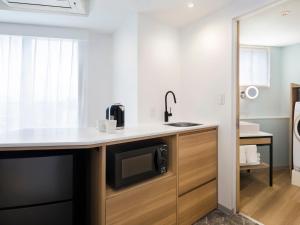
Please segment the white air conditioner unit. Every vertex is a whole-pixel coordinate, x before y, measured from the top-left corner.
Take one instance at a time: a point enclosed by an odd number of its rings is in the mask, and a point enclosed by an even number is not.
[[[8,7],[14,9],[42,11],[61,12],[79,14],[86,14],[86,5],[87,0],[2,0]]]

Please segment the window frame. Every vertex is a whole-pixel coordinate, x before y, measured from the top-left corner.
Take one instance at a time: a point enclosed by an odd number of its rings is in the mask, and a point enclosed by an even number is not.
[[[263,85],[251,84],[241,85],[241,82],[239,85],[244,88],[250,86],[254,86],[262,88],[271,88],[271,47],[267,46],[248,45],[247,45],[240,45],[240,53],[242,48],[251,49],[263,49],[267,50],[267,56],[268,54],[267,61],[267,71],[268,69],[267,76],[268,83],[267,85]],[[241,78],[241,71],[239,71],[240,76]],[[241,65],[241,60],[240,63]]]

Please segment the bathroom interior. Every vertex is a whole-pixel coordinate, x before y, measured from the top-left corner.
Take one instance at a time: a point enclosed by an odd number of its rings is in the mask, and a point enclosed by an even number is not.
[[[245,214],[266,224],[300,224],[299,209],[300,191],[297,174],[293,170],[298,164],[296,154],[300,150],[299,127],[297,121],[299,116],[300,84],[300,1],[294,0],[284,2],[244,17],[240,21],[240,62],[239,66],[240,104],[240,211]]]

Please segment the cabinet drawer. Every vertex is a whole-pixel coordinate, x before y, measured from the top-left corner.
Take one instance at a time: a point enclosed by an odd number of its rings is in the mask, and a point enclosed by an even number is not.
[[[216,181],[213,181],[200,187],[194,190],[179,197],[178,204],[178,213],[179,213],[178,217],[180,225],[191,225],[217,207],[217,188]]]
[[[0,210],[0,224],[7,225],[73,225],[73,216],[72,214],[73,204],[70,200],[70,202],[61,203],[45,205],[32,207],[13,209],[5,210]]]
[[[117,225],[115,224],[124,225],[162,225],[172,225],[176,224],[176,177],[173,176],[168,178],[157,181],[135,189],[129,190],[119,195],[106,200],[106,224],[109,225]]]
[[[62,155],[41,154],[41,156],[31,156],[28,152],[28,155],[16,158],[5,158],[0,155],[0,181],[1,179],[0,188],[0,209],[2,208],[22,206],[39,204],[72,199],[73,193],[73,155],[70,154]]]
[[[205,132],[180,135],[179,140],[179,196],[217,177],[217,134],[216,130],[212,130]]]

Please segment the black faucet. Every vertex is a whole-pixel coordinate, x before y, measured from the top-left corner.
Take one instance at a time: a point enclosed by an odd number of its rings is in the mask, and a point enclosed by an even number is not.
[[[167,104],[167,100],[168,94],[172,94],[173,95],[174,103],[176,103],[176,98],[174,92],[170,91],[168,91],[165,96],[165,110],[164,117],[164,121],[167,122],[169,121],[169,116],[172,116],[171,108],[170,107],[170,112],[168,112],[167,107],[168,109]]]

